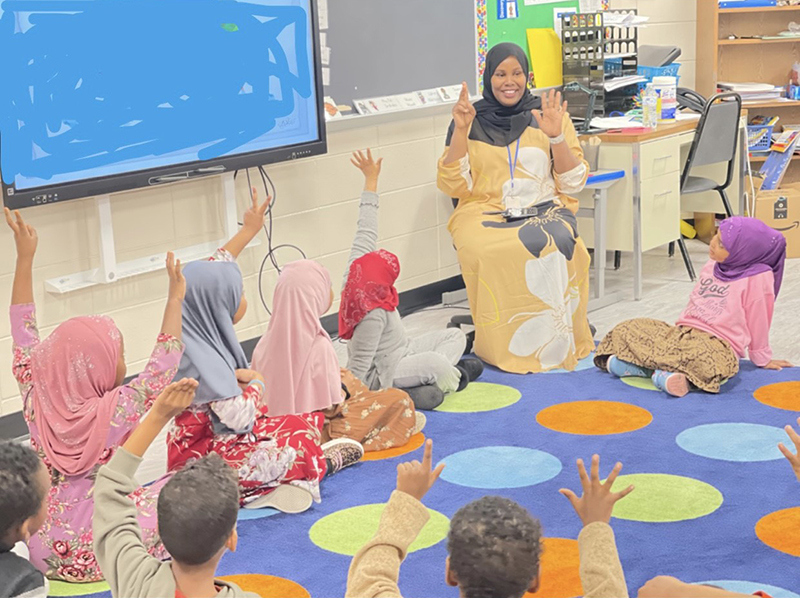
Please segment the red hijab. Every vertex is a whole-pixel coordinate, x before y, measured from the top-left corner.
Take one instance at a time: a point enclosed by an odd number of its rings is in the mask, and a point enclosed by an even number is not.
[[[378,308],[394,312],[399,302],[398,292],[394,286],[400,272],[399,259],[393,254],[383,249],[366,254],[355,260],[351,265],[347,281],[342,293],[339,315],[339,337],[346,340],[351,338],[355,328],[368,313]]]

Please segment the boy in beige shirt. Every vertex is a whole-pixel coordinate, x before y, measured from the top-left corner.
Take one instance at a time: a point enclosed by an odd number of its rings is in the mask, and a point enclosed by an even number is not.
[[[489,496],[473,502],[460,509],[452,519],[448,540],[449,556],[445,565],[447,584],[459,587],[462,598],[520,598],[527,592],[536,592],[540,585],[541,525],[523,507],[508,499]],[[399,569],[408,549],[427,522],[429,515],[421,500],[439,476],[445,464],[432,469],[432,440],[427,440],[422,463],[415,461],[398,465],[397,487],[383,513],[377,533],[354,557],[349,572],[346,596],[356,598],[402,598],[398,585]],[[627,598],[628,593],[612,530],[609,523],[614,504],[633,490],[632,486],[618,493],[611,493],[611,487],[623,465],[618,462],[604,484],[599,481],[599,455],[593,455],[590,478],[581,459],[578,467],[584,494],[579,499],[571,490],[559,491],[567,497],[585,525],[579,537],[581,581],[587,598]]]
[[[214,579],[216,567],[226,550],[235,550],[237,541],[236,526],[239,505],[237,475],[217,454],[210,455],[189,464],[173,476],[160,492],[157,508],[159,530],[163,544],[172,557],[172,562],[162,562],[146,553],[137,519],[137,510],[129,495],[139,487],[134,476],[145,452],[164,426],[191,404],[197,385],[195,380],[185,379],[170,385],[159,395],[149,413],[108,463],[97,472],[93,526],[95,556],[115,598],[258,598],[257,594],[243,591],[237,585]]]

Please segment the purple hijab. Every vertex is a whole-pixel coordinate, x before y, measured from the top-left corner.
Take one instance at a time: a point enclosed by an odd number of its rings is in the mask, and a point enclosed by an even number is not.
[[[714,276],[722,281],[730,282],[772,270],[774,277],[774,291],[777,298],[782,283],[786,253],[786,241],[782,234],[757,219],[745,217],[732,217],[723,221],[719,227],[722,244],[730,254],[724,262],[715,264]]]

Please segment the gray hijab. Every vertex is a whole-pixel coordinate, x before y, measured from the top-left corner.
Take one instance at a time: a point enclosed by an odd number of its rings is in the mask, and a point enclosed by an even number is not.
[[[238,385],[235,370],[248,367],[247,359],[234,331],[233,318],[239,306],[243,291],[243,278],[236,262],[198,261],[186,265],[183,270],[187,288],[183,305],[182,328],[185,350],[175,380],[190,376],[200,382],[193,404],[201,404],[242,395]]]

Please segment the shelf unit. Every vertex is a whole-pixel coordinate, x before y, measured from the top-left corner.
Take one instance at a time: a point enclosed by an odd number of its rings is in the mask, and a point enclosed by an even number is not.
[[[707,97],[715,94],[718,81],[741,82],[758,82],[781,86],[788,84],[793,63],[800,62],[800,38],[764,40],[760,39],[740,39],[753,36],[774,36],[787,29],[790,21],[800,21],[800,6],[771,7],[719,8],[718,0],[697,0],[697,91]],[[767,100],[746,103],[742,106],[752,115],[758,114],[775,115],[780,117],[778,128],[785,124],[800,124],[800,101],[784,101]],[[800,160],[796,155],[789,166],[784,182],[800,182]],[[762,164],[765,158],[752,158],[752,163]],[[733,34],[737,39],[728,39]]]

